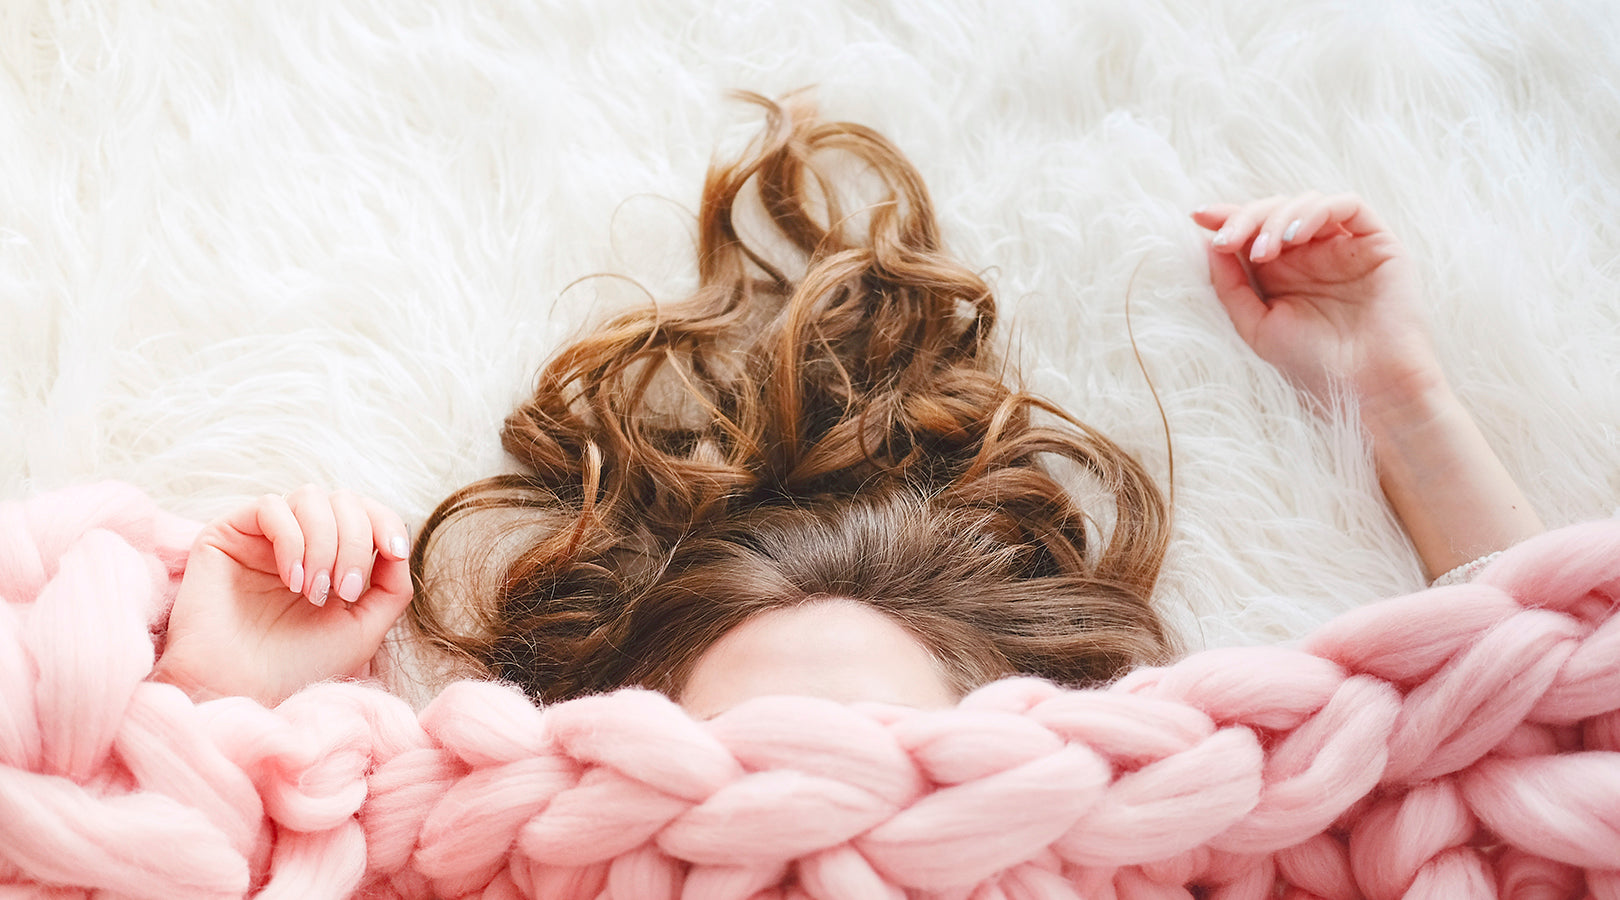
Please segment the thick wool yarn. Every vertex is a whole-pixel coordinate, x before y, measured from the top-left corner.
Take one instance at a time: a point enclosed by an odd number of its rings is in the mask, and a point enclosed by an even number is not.
[[[1471,584],[1424,591],[1345,614],[1295,649],[1260,647],[1200,652],[1170,667],[1137,671],[1107,690],[1073,691],[1022,678],[991,684],[945,712],[847,706],[804,698],[764,698],[699,722],[657,694],[632,690],[540,708],[501,684],[457,683],[418,715],[400,699],[362,684],[316,684],[271,711],[241,698],[194,704],[175,688],[144,681],[194,526],[165,515],[133,488],[103,484],[0,508],[0,894],[37,896],[260,897],[824,898],[1219,898],[1620,897],[1620,521],[1554,531],[1507,551]]]

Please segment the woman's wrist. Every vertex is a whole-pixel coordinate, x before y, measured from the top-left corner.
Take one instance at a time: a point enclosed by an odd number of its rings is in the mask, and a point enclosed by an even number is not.
[[[1369,366],[1352,383],[1362,421],[1376,441],[1382,437],[1392,437],[1406,431],[1431,427],[1437,419],[1462,409],[1426,339],[1397,350],[1394,357],[1375,366]]]
[[[169,684],[182,689],[195,703],[227,697],[245,697],[268,707],[274,707],[282,698],[263,690],[263,685],[241,677],[242,672],[233,668],[228,672],[236,677],[220,677],[225,674],[214,667],[197,665],[182,652],[176,653],[172,646],[159,658],[148,680]]]
[[[179,688],[195,702],[202,702],[228,695],[217,690],[201,678],[171,652],[166,652],[163,656],[159,657],[149,677],[151,681],[168,684]]]

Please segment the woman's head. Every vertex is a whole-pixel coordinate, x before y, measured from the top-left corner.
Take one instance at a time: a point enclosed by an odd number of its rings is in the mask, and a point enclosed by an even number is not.
[[[542,695],[571,696],[635,683],[682,697],[697,661],[728,633],[756,617],[834,600],[858,602],[884,615],[928,651],[953,697],[1003,675],[1033,672],[1067,682],[1096,682],[1161,649],[1161,636],[1151,612],[1129,588],[1067,569],[1015,514],[942,495],[898,487],[865,495],[813,498],[744,511],[724,523],[676,543],[658,572],[641,576],[645,586],[627,592],[608,618],[564,644],[548,621],[553,609],[546,602],[533,609],[533,627],[518,629],[489,649],[495,675],[521,683],[534,672],[551,672]]]
[[[691,678],[756,632],[770,639],[773,627],[850,626],[856,639],[869,624],[903,654],[922,647],[952,696],[1000,675],[1028,672],[1067,682],[1105,681],[1131,662],[1159,657],[1166,640],[1147,602],[1167,541],[1167,515],[1162,498],[1139,466],[1113,443],[1054,407],[1009,386],[989,344],[995,302],[982,280],[943,252],[923,182],[903,156],[876,133],[762,102],[767,108],[767,129],[749,155],[710,173],[699,216],[699,289],[686,301],[621,316],[564,349],[542,372],[534,395],[507,419],[502,443],[524,472],[478,482],[450,497],[430,518],[412,558],[419,594],[410,619],[430,640],[547,700],[638,684],[681,696]],[[477,521],[498,510],[521,510],[503,553],[492,582],[457,597],[472,608],[451,610],[428,562],[440,525]],[[1113,496],[1105,515],[1092,517],[1047,469],[1065,459]],[[777,233],[760,242],[740,234],[733,214],[751,188]],[[864,166],[887,190],[850,214],[835,186],[854,182]],[[848,612],[852,602],[883,617]]]

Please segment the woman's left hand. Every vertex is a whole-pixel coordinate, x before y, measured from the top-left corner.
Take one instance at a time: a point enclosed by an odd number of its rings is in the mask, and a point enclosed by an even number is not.
[[[1207,248],[1212,283],[1237,332],[1256,352],[1319,400],[1327,401],[1335,387],[1351,390],[1366,416],[1401,408],[1445,381],[1424,326],[1418,280],[1403,246],[1362,199],[1350,194],[1279,196],[1242,205],[1220,204],[1201,209],[1192,216],[1199,225],[1216,231]]]
[[[1336,390],[1348,390],[1371,437],[1381,485],[1432,577],[1542,531],[1540,519],[1447,383],[1424,326],[1416,275],[1403,246],[1358,196],[1310,194],[1204,208],[1193,215],[1197,224],[1217,232],[1207,247],[1212,286],[1239,334],[1257,353],[1318,399],[1328,402]]]

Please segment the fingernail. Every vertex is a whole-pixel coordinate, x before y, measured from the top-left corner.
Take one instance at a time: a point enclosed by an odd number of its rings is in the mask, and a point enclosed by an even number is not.
[[[327,599],[330,587],[330,577],[326,571],[321,571],[315,576],[310,596],[311,602],[317,606],[323,606]]]
[[[362,585],[362,577],[357,569],[348,572],[344,577],[339,587],[338,593],[340,598],[347,602],[352,603],[360,596]]]
[[[1207,212],[1209,206],[1205,205],[1201,205],[1192,210],[1192,215],[1197,216]]]
[[[1291,222],[1286,228],[1281,237],[1282,242],[1287,243],[1292,241],[1302,226],[1302,220],[1296,219]]]
[[[408,553],[408,545],[406,539],[402,536],[395,535],[390,541],[390,550],[393,556],[399,559],[403,559],[407,557]]]
[[[1269,242],[1269,235],[1262,233],[1253,242],[1250,257],[1256,260],[1263,256],[1267,249]]]
[[[304,571],[301,561],[295,563],[291,570],[289,577],[289,589],[295,593],[302,593],[304,577]]]
[[[1229,239],[1229,234],[1224,228],[1216,233],[1212,240],[1212,244],[1216,246],[1225,246]]]

